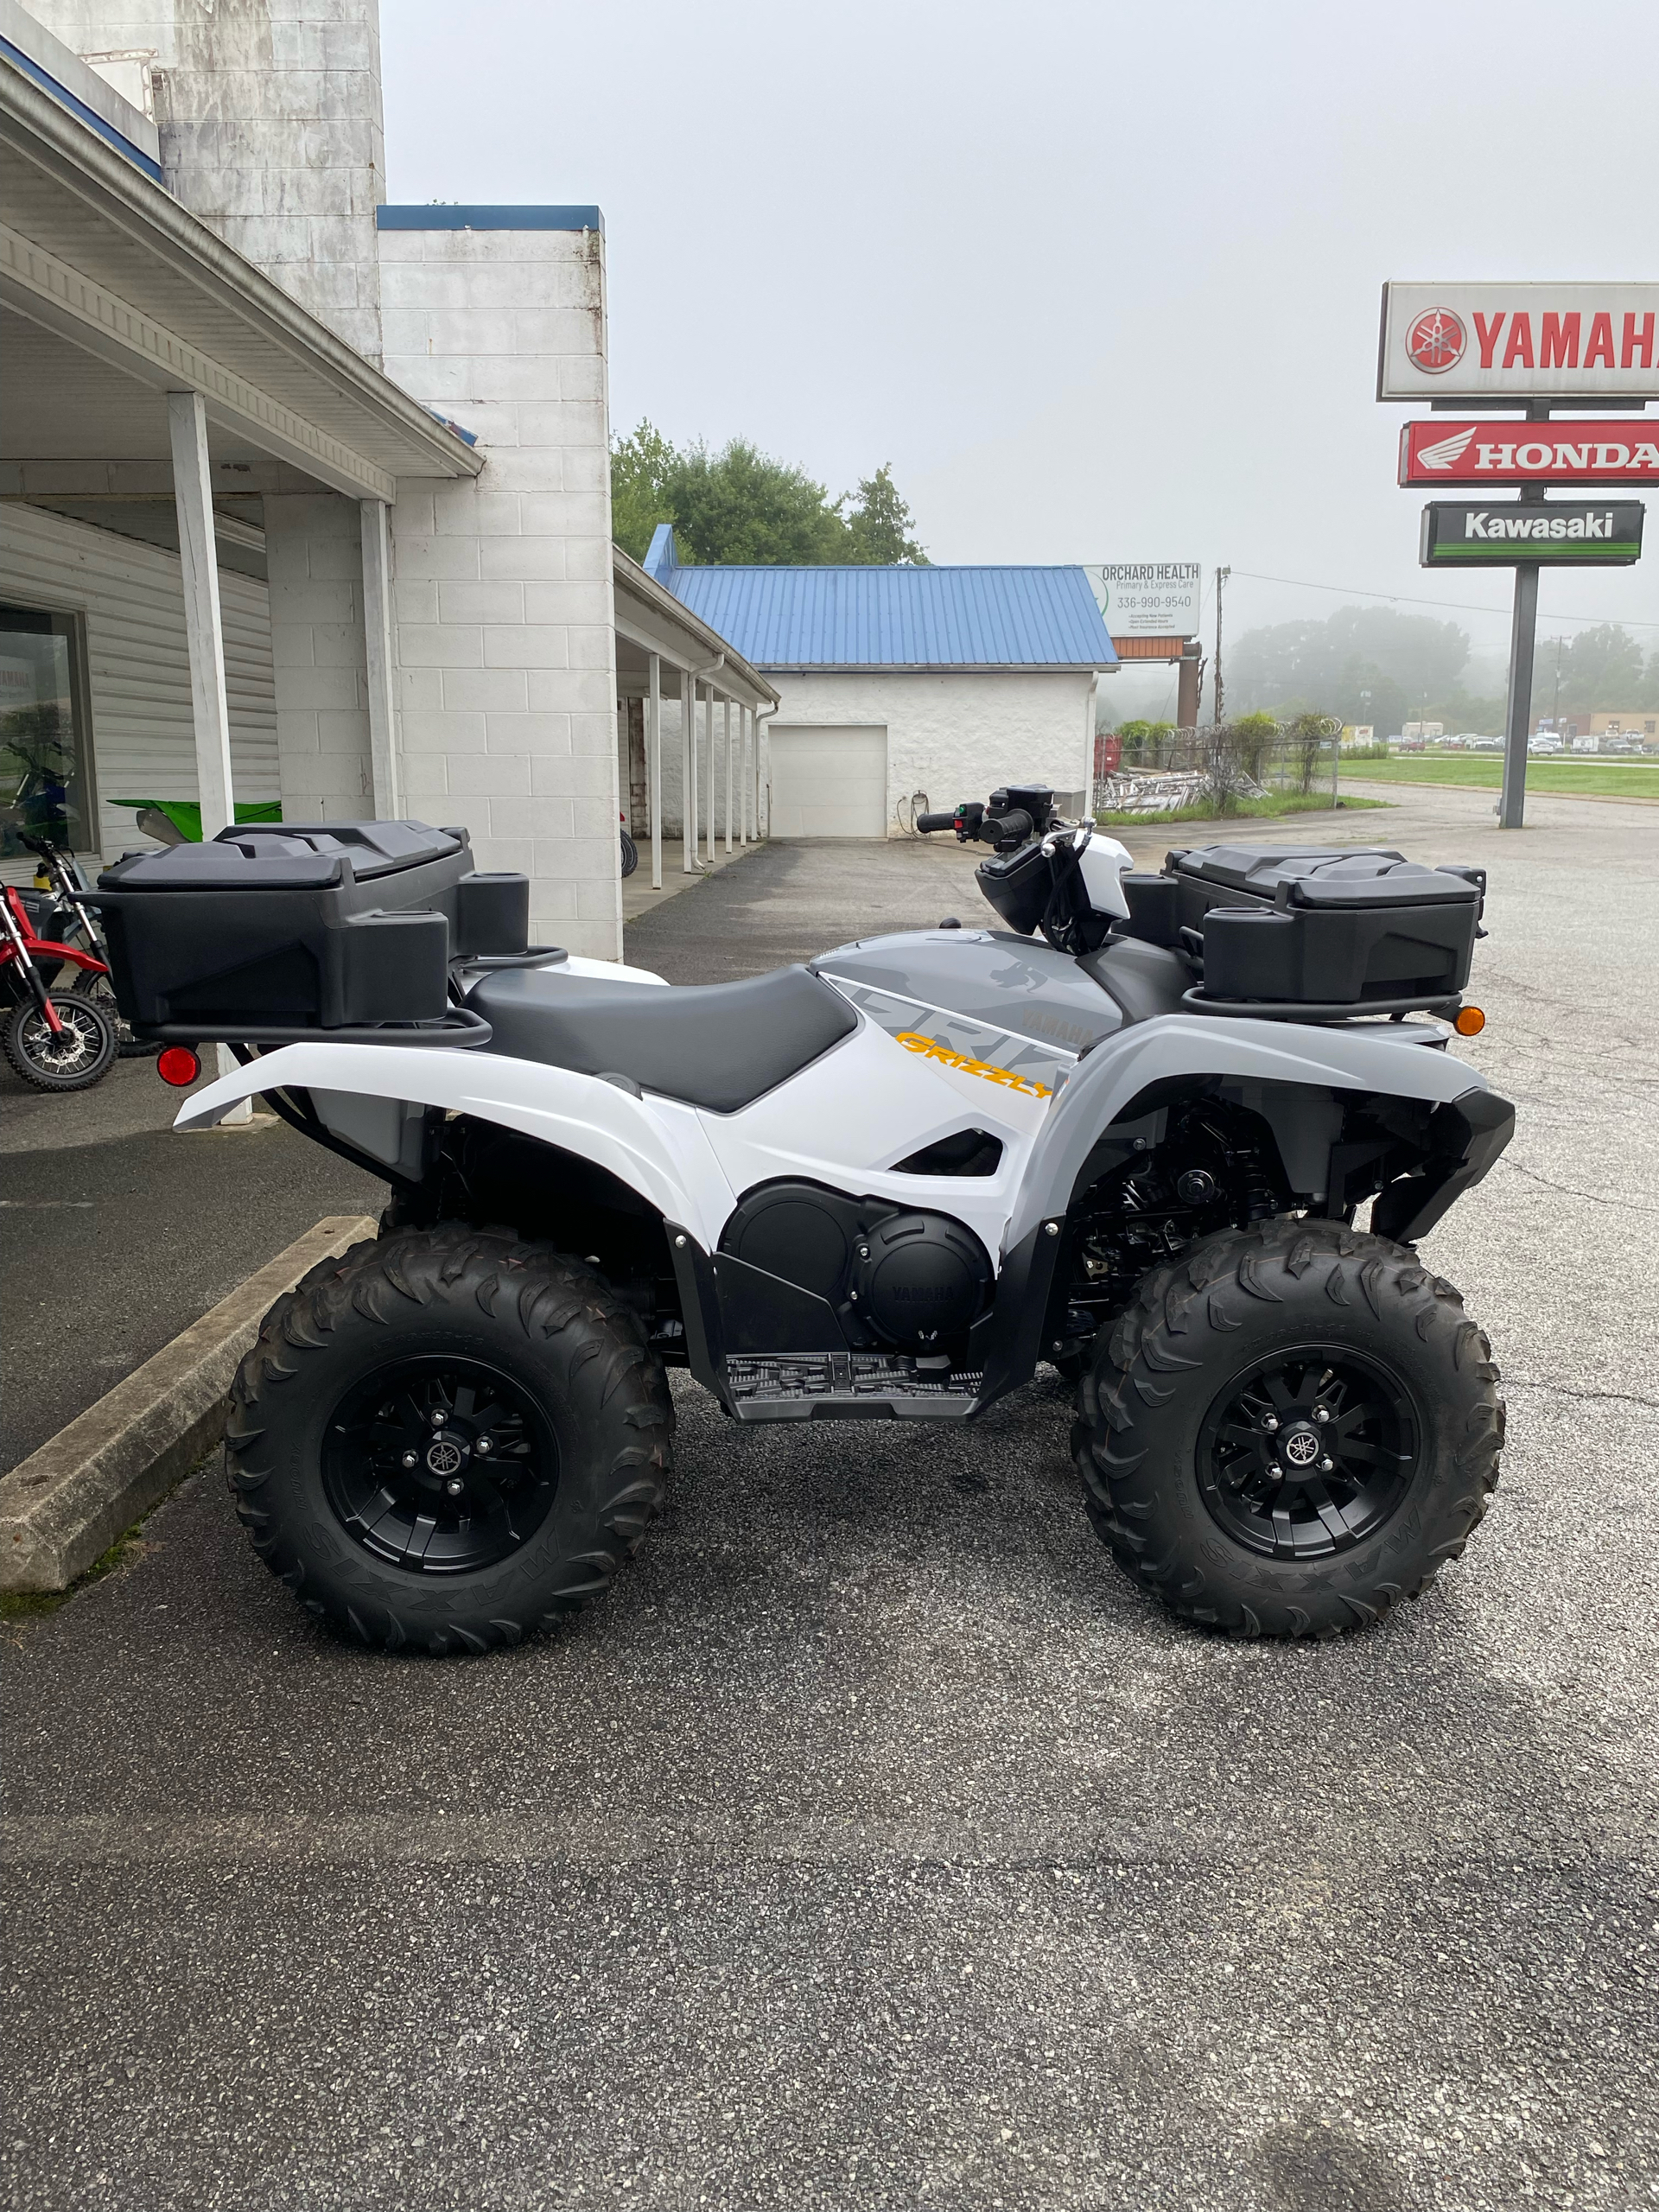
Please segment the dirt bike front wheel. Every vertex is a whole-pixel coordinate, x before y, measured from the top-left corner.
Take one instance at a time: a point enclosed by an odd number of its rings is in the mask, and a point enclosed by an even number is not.
[[[147,1043],[135,1037],[129,1025],[119,1013],[111,981],[108,975],[82,969],[71,988],[76,995],[90,1001],[101,1009],[116,1031],[118,1056],[123,1058],[155,1057],[159,1048],[154,1043]]]
[[[46,1091],[62,1092],[86,1090],[103,1078],[118,1054],[117,1033],[109,1017],[97,1001],[74,993],[54,992],[49,997],[60,1027],[55,1031],[32,1000],[26,1000],[13,1010],[5,1022],[3,1041],[6,1058],[17,1075],[34,1087]]]

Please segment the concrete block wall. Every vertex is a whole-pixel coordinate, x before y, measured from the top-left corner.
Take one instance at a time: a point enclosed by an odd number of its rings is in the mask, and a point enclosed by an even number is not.
[[[445,226],[379,232],[385,367],[416,397],[475,434],[486,465],[476,480],[402,486],[391,514],[404,804],[411,815],[467,825],[482,868],[518,870],[531,876],[532,937],[597,957],[620,957],[621,927],[603,243],[598,232],[542,227],[550,212],[435,209],[418,211]],[[469,213],[504,227],[449,227]]]
[[[79,55],[153,54],[155,108],[165,182],[179,201],[372,362],[382,359],[374,210],[385,194],[378,0],[27,0],[30,13]]]
[[[775,726],[887,726],[888,835],[899,835],[894,810],[917,791],[925,791],[936,810],[978,797],[1012,779],[1046,782],[1057,791],[1077,795],[1085,789],[1092,760],[1094,676],[1067,671],[863,671],[798,673],[770,668],[765,671],[782,696]]]
[[[361,819],[373,816],[359,505],[346,497],[325,494],[267,496],[264,503],[278,754],[284,818],[292,822]]]

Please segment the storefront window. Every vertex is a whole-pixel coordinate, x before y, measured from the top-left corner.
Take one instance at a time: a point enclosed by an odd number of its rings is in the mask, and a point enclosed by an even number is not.
[[[19,832],[46,838],[71,850],[89,851],[96,843],[77,620],[74,616],[0,605],[0,861],[24,853]]]

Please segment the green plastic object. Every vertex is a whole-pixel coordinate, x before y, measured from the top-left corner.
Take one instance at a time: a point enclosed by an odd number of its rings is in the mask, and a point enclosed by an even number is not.
[[[202,842],[201,812],[199,803],[184,801],[113,799],[112,804],[140,812],[152,810],[159,813],[173,824],[184,842]],[[281,801],[234,803],[234,820],[238,823],[277,823],[283,820]]]

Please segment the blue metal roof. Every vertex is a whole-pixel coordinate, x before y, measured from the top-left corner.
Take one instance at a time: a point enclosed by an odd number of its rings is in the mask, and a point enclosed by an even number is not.
[[[753,664],[762,669],[996,667],[1109,669],[1118,656],[1081,566],[839,567],[680,566],[670,524],[658,525],[645,563],[647,571]]]

